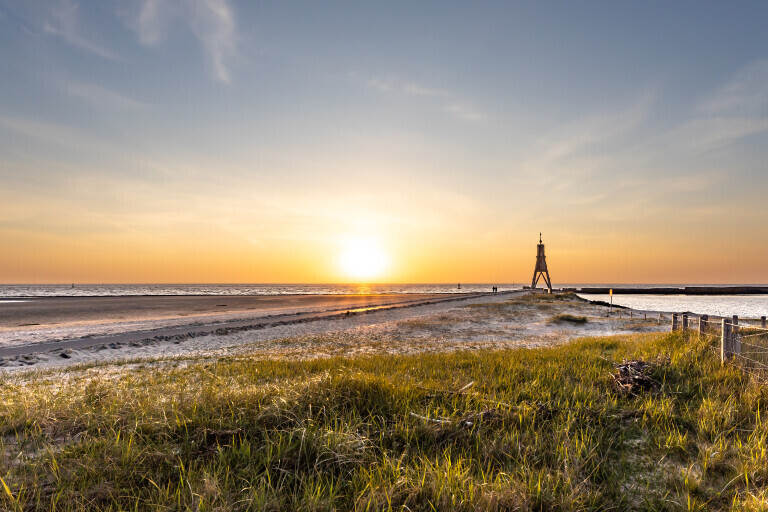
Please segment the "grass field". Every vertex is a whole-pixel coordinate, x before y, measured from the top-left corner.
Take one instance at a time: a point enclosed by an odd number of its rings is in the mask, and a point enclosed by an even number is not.
[[[108,374],[98,368],[2,377],[0,408],[0,508],[10,510],[575,510],[764,510],[768,505],[768,426],[763,421],[767,390],[733,367],[722,367],[706,343],[677,334],[644,334],[631,336],[584,339],[554,348],[283,361],[255,360],[241,357],[176,366],[167,363],[139,364]],[[634,396],[615,391],[610,374],[622,359],[642,359],[651,363],[648,374],[655,386]]]

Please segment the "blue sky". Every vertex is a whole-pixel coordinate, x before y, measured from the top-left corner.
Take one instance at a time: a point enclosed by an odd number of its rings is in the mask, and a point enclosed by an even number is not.
[[[109,2],[59,1],[0,1],[0,234],[6,241],[0,260],[0,281],[339,281],[345,277],[332,263],[348,237],[373,237],[390,254],[389,281],[522,281],[529,277],[538,231],[544,231],[555,281],[640,282],[768,282],[765,196],[768,191],[768,31],[764,30],[768,4],[699,2],[239,2],[223,0],[129,0]]]

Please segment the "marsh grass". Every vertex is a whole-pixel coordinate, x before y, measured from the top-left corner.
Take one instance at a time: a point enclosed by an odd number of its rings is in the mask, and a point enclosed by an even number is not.
[[[134,366],[109,378],[99,378],[98,368],[72,372],[62,386],[63,373],[3,377],[0,404],[0,508],[7,510],[607,510],[763,510],[768,489],[768,427],[764,421],[767,391],[733,366],[722,367],[706,342],[676,334],[583,339],[557,348],[285,361],[254,360],[239,356],[163,369]],[[650,371],[656,388],[637,397],[617,395],[609,384],[614,361],[641,359],[654,362]]]

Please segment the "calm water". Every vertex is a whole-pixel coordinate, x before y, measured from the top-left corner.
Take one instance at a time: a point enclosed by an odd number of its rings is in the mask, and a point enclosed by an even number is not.
[[[0,285],[0,298],[13,298],[59,296],[121,296],[144,295],[275,295],[298,294],[377,294],[410,293],[449,293],[490,292],[493,285],[498,286],[500,291],[521,289],[521,285],[507,284],[479,284],[475,283],[461,284],[460,290],[457,284],[387,284],[365,285],[332,284],[318,285],[296,284],[264,284],[242,285],[201,284],[193,285],[158,284],[138,285],[116,285],[112,284],[92,285]]]
[[[523,284],[494,284],[462,283],[460,290],[456,284],[387,284],[365,285],[331,284],[319,285],[297,284],[268,284],[234,285],[208,284],[186,285],[167,284],[125,285],[106,284],[100,285],[6,285],[0,285],[0,303],[15,299],[52,296],[119,296],[142,295],[274,295],[297,294],[379,294],[402,293],[447,293],[490,292],[492,286],[499,286],[499,291],[520,290]],[[695,296],[673,295],[614,295],[613,303],[638,309],[671,312],[689,311],[695,313],[722,316],[738,315],[744,317],[757,317],[768,314],[768,295],[742,296]],[[581,294],[586,299],[610,302],[609,295]],[[563,285],[568,287],[599,286],[591,284],[577,285]],[[633,285],[643,287],[670,285]]]
[[[768,295],[760,295],[736,296],[732,295],[714,296],[655,295],[635,295],[619,294],[613,296],[613,303],[635,309],[669,312],[688,312],[718,316],[728,316],[735,315],[752,318],[768,315]],[[579,294],[579,296],[590,300],[611,301],[610,295],[604,294]]]

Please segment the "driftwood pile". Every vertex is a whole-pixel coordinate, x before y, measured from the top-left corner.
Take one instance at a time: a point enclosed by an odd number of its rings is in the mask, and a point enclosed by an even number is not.
[[[648,371],[653,365],[647,362],[640,360],[635,360],[631,361],[625,361],[620,364],[615,366],[617,373],[611,374],[613,386],[616,391],[622,393],[637,396],[639,392],[652,390],[655,386],[655,382],[652,378],[648,376]]]

